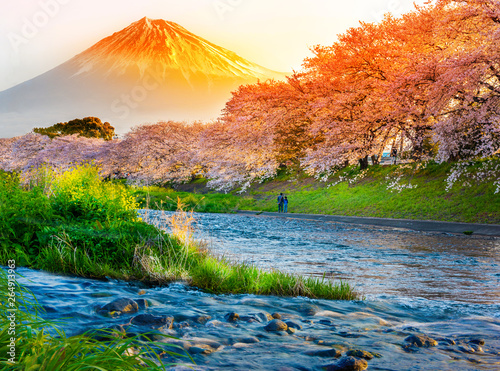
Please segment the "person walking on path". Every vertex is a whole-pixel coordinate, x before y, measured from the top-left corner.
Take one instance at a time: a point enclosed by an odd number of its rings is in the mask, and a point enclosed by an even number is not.
[[[284,199],[283,194],[284,193],[280,193],[280,194],[277,199],[278,205],[278,211],[279,213],[283,212]]]
[[[288,205],[288,199],[285,195],[284,199],[283,204],[284,202],[283,212],[286,213],[287,213]]]

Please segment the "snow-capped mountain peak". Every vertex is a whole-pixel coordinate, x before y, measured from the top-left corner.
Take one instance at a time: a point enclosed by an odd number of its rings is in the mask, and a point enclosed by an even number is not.
[[[280,76],[280,74],[248,61],[233,52],[212,43],[190,32],[176,23],[158,19],[151,19],[144,17],[138,21],[102,40],[74,58],[70,62],[77,67],[75,75],[99,71],[107,76],[119,76],[129,73],[138,72],[140,78],[148,72],[163,80],[174,70],[179,70],[187,81],[192,82],[192,75],[202,75],[210,78],[225,77],[223,78],[263,79]],[[102,67],[106,66],[103,72]]]

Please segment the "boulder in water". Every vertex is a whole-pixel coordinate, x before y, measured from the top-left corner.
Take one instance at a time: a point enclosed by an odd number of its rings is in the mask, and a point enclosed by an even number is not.
[[[288,329],[288,327],[286,323],[278,319],[275,319],[271,321],[264,327],[266,331],[270,332],[274,332],[287,331]]]
[[[148,326],[155,329],[161,328],[164,329],[172,329],[174,319],[172,317],[164,316],[155,316],[151,314],[142,314],[132,317],[131,324],[135,325],[144,326]]]
[[[410,345],[411,345],[419,347],[432,347],[438,345],[437,341],[425,335],[417,335],[413,334],[405,338],[405,343],[406,342]]]
[[[120,313],[133,313],[138,312],[139,308],[138,304],[134,300],[126,298],[119,298],[107,304],[100,308],[99,313],[106,313],[110,314],[119,312]]]
[[[374,358],[374,354],[371,353],[363,350],[350,350],[345,354],[348,356],[352,356],[358,358],[367,359],[365,360],[370,360]]]
[[[349,357],[344,357],[334,364],[324,366],[325,371],[360,371],[367,370],[368,366],[367,362],[363,359],[359,359],[354,357],[348,356]]]

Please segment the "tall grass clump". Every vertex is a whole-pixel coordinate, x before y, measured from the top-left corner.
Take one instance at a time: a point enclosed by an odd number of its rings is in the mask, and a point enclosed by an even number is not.
[[[125,338],[118,333],[110,334],[106,341],[99,341],[92,337],[91,332],[76,336],[69,337],[52,322],[44,320],[41,316],[42,312],[33,294],[22,285],[16,282],[15,287],[16,297],[15,326],[11,325],[6,305],[8,301],[7,288],[9,282],[5,269],[0,268],[0,300],[1,304],[0,313],[0,351],[2,355],[0,359],[0,370],[44,370],[48,371],[65,370],[136,370],[146,368],[154,371],[167,369],[170,365],[162,364],[160,356],[162,352],[167,353],[178,359],[186,358],[187,362],[192,361],[188,356],[167,350],[171,347],[165,343],[141,341],[139,337]],[[11,348],[15,349],[13,354],[6,356]],[[11,347],[13,338],[15,338],[14,347]]]
[[[138,206],[135,199],[123,185],[115,183],[103,182],[99,174],[99,168],[90,164],[83,164],[64,171],[59,171],[44,167],[28,172],[22,179],[29,189],[42,188],[44,193],[50,200],[54,212],[68,219],[95,220],[107,222],[118,220],[137,220],[136,210]]]
[[[207,257],[192,270],[192,284],[215,294],[229,293],[236,294],[246,293],[260,295],[293,296],[339,300],[357,300],[359,296],[350,285],[345,282],[334,283],[324,278],[320,279],[312,277],[307,278],[274,270],[268,272],[245,264],[236,264],[212,257]]]

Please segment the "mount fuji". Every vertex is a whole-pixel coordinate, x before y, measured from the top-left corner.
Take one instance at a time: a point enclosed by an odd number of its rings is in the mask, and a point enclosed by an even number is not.
[[[143,18],[120,31],[103,39],[91,47],[66,62],[43,74],[0,93],[0,136],[4,137],[24,134],[34,127],[49,126],[62,121],[89,116],[96,116],[111,123],[120,133],[134,125],[161,120],[209,120],[218,117],[231,92],[241,85],[272,79],[283,79],[285,74],[270,70],[247,60],[190,32],[176,23],[157,19]]]

